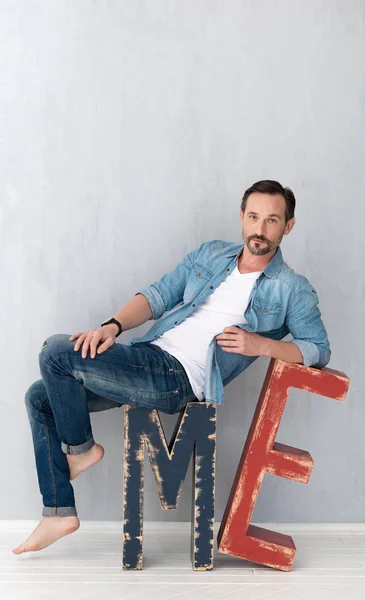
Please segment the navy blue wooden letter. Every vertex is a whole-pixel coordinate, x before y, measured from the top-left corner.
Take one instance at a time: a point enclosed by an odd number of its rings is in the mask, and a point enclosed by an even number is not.
[[[157,409],[134,408],[128,405],[124,405],[124,513],[123,536],[123,569],[142,569],[143,557],[143,510],[144,448],[146,447],[157,485],[162,510],[176,509],[192,453],[193,455],[193,474],[194,480],[192,510],[191,557],[193,570],[210,570],[213,566],[214,538],[213,527],[214,521],[215,476],[216,428],[216,407],[215,403],[191,402],[180,413],[169,446],[167,443]]]

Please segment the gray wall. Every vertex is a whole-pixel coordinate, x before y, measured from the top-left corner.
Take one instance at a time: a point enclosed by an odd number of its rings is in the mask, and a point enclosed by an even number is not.
[[[130,299],[137,289],[156,280],[204,240],[217,238],[240,242],[239,204],[244,189],[260,178],[274,178],[292,187],[297,197],[297,225],[282,245],[285,260],[298,272],[305,274],[316,288],[332,347],[331,367],[346,372],[353,381],[345,404],[300,391],[292,392],[279,432],[278,441],[311,451],[316,464],[308,486],[266,475],[254,515],[254,521],[343,522],[362,521],[365,513],[364,386],[365,286],[363,260],[364,196],[364,135],[365,3],[352,0],[183,0],[120,1],[116,0],[0,0],[0,93],[1,363],[1,470],[0,519],[35,519],[40,517],[42,504],[38,488],[31,436],[24,404],[25,389],[39,376],[38,355],[43,338],[57,332],[71,333],[97,326]],[[106,447],[105,460],[73,482],[81,519],[120,519],[122,512],[123,409],[92,414],[93,436]],[[216,519],[221,518],[268,363],[263,357],[226,388],[225,404],[218,409]],[[186,482],[179,510],[165,514],[160,509],[155,485],[147,461],[145,513],[146,519],[190,519],[191,482]],[[149,323],[125,334],[124,340],[148,329]],[[169,432],[176,417],[162,415]]]

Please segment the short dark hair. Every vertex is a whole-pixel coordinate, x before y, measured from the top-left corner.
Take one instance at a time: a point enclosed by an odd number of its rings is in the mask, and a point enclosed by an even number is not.
[[[287,223],[289,219],[294,218],[294,214],[296,202],[294,194],[290,187],[283,187],[278,181],[272,180],[262,180],[255,183],[246,190],[241,201],[241,209],[243,213],[245,212],[247,200],[250,194],[254,192],[259,192],[274,195],[278,194],[284,197],[286,206],[285,213],[285,219]]]

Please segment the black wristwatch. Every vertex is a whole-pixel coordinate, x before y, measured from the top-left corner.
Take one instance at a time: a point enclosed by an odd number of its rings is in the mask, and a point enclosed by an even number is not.
[[[122,332],[123,331],[122,326],[120,322],[114,318],[112,318],[102,323],[101,326],[103,326],[111,323],[115,323],[118,327],[119,331],[116,335],[117,338]]]

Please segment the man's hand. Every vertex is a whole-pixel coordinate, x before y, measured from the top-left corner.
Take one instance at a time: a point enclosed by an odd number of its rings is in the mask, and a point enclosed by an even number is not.
[[[236,326],[228,326],[223,329],[223,333],[217,335],[216,338],[217,342],[222,348],[222,350],[229,352],[237,353],[249,356],[262,356],[268,354],[268,339],[253,332],[248,332]]]
[[[78,338],[74,346],[74,351],[78,350],[82,343],[82,358],[86,358],[88,351],[90,347],[90,357],[95,359],[95,353],[99,354],[103,352],[115,343],[116,334],[118,331],[118,326],[112,323],[95,329],[92,329],[87,332],[79,332],[72,335],[69,339],[71,341]],[[100,342],[104,342],[96,349],[96,347]]]
[[[216,335],[217,343],[221,346],[224,351],[242,354],[248,356],[268,356],[289,362],[304,364],[304,359],[298,347],[294,342],[288,341],[289,342],[270,339],[253,332],[248,332],[236,326],[229,326],[224,328],[223,333]]]

